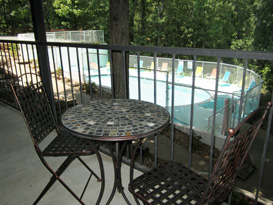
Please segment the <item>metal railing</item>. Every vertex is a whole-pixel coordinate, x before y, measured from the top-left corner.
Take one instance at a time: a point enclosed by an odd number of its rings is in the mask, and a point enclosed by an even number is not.
[[[175,160],[175,130],[179,128],[175,119],[177,104],[176,106],[175,86],[176,70],[175,63],[178,58],[186,55],[188,59],[192,59],[193,70],[192,71],[192,77],[188,78],[191,82],[188,98],[189,102],[187,113],[182,113],[189,116],[188,124],[183,124],[188,130],[188,158],[186,162],[190,168],[193,166],[193,146],[195,135],[195,121],[202,116],[197,116],[195,101],[198,99],[194,96],[198,89],[196,85],[200,79],[196,77],[197,57],[214,57],[216,60],[216,69],[220,71],[222,58],[238,58],[244,61],[241,90],[238,96],[239,107],[238,112],[237,122],[240,122],[245,114],[244,108],[244,104],[250,95],[245,95],[245,82],[249,59],[273,61],[273,53],[239,51],[208,49],[180,48],[148,47],[111,45],[98,45],[50,42],[43,44],[31,41],[16,41],[0,40],[0,61],[2,77],[1,82],[3,82],[14,75],[18,76],[24,73],[40,73],[37,55],[37,47],[40,45],[47,46],[49,59],[48,59],[50,67],[47,72],[51,73],[51,83],[58,115],[61,115],[69,106],[73,106],[77,103],[81,103],[98,98],[113,98],[113,80],[114,76],[110,75],[110,89],[103,88],[103,80],[104,69],[108,69],[112,75],[113,70],[111,61],[113,52],[120,52],[123,54],[124,62],[119,68],[125,70],[130,66],[126,65],[125,53],[136,55],[137,61],[136,65],[137,72],[136,91],[140,100],[143,90],[141,86],[142,81],[141,77],[140,56],[146,55],[152,57],[156,69],[157,67],[157,57],[162,55],[170,57],[170,66],[167,72],[167,86],[172,88],[166,97],[169,101],[169,111],[171,115],[170,136],[170,144],[166,146],[170,152],[169,160]],[[207,170],[209,177],[212,170],[215,151],[215,135],[217,115],[218,114],[217,103],[220,85],[219,81],[220,77],[218,72],[216,78],[213,82],[214,89],[210,91],[212,97],[208,100],[214,100],[212,108],[212,115],[206,118],[212,123],[209,135],[209,157]],[[270,128],[272,120],[272,110],[271,110],[267,128],[267,134],[263,154],[259,181],[257,184],[257,195],[261,186],[261,179],[263,176],[263,170],[268,142]],[[153,102],[158,103],[157,97],[163,94],[158,91],[158,75],[155,68],[149,74],[153,76],[152,81]],[[157,166],[158,159],[158,153],[163,152],[159,149],[158,142],[158,136],[154,136],[154,165]],[[109,61],[108,66],[102,67],[101,64],[102,58],[101,53],[108,56]],[[98,83],[96,86],[92,81],[95,73],[98,79]],[[0,92],[6,92],[6,87],[1,85]],[[97,51],[94,56],[93,50]],[[86,95],[87,91],[91,94]],[[141,156],[140,163],[143,161]],[[92,49],[92,55],[89,54]],[[143,155],[141,150],[140,156]],[[96,61],[96,65],[92,64]],[[129,150],[127,155],[129,158]],[[28,49],[22,49],[23,47]]]
[[[229,93],[221,92],[222,94],[224,93],[230,95],[230,98],[228,98],[228,103],[216,111],[216,116],[225,110],[229,111],[226,114],[226,116],[223,117],[230,120],[227,123],[227,128],[232,127],[233,127],[238,123],[237,118],[238,120],[238,112],[237,105],[240,105],[240,99],[236,99],[236,94],[232,93],[231,94]],[[256,90],[260,90],[262,85],[262,82],[250,89],[246,91],[245,91],[243,99],[243,113],[241,113],[242,118],[243,118],[249,114],[255,109],[257,108],[259,104],[257,104],[260,100],[256,99],[256,103],[254,106],[253,100],[254,98],[259,98],[260,94],[258,96]],[[208,118],[208,130],[211,126],[211,119],[215,116],[211,114]],[[249,102],[250,99],[253,102]]]

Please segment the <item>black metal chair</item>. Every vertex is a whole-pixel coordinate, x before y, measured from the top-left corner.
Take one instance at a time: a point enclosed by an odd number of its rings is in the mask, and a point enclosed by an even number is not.
[[[57,180],[75,197],[77,201],[84,205],[82,198],[90,181],[92,176],[94,176],[101,186],[98,198],[96,204],[100,204],[104,190],[105,183],[104,176],[104,171],[101,157],[98,151],[98,145],[72,135],[72,134],[58,126],[55,119],[45,91],[45,89],[41,82],[33,83],[31,82],[23,83],[27,86],[13,86],[14,82],[10,82],[13,92],[28,129],[30,134],[36,151],[40,159],[44,165],[52,175],[48,183],[34,203],[37,204],[50,188]],[[60,177],[68,167],[76,158],[90,171],[90,175],[87,181],[83,191],[80,197],[74,193],[64,181]],[[100,177],[84,162],[80,156],[92,155],[96,154],[100,170]],[[67,157],[56,171],[53,170],[46,160],[46,157]],[[56,130],[57,136],[42,150],[40,147],[41,143],[46,139],[53,130]]]
[[[225,200],[226,200],[233,188],[236,176],[240,168],[243,163],[252,144],[268,111],[271,107],[271,103],[268,103],[268,105],[257,109],[246,118],[234,129],[229,129],[229,135],[226,140],[216,163],[211,176],[209,180],[208,180],[182,165],[172,161],[165,163],[158,167],[134,179],[133,178],[133,171],[131,170],[129,190],[133,195],[139,205],[138,199],[147,204],[220,204]],[[252,119],[255,122],[250,126],[247,122]]]

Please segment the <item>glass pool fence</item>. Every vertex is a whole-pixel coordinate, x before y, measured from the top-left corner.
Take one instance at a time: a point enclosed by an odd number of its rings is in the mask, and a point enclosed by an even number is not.
[[[172,94],[172,90],[173,88],[171,74],[167,71],[158,70],[156,75],[157,79],[154,79],[154,72],[149,69],[140,69],[140,78],[138,78],[138,70],[135,68],[131,68],[129,74],[129,99],[135,99],[142,100],[158,104],[168,109],[171,114]],[[224,86],[223,91],[218,91],[217,104],[216,126],[215,134],[219,136],[227,134],[227,130],[230,126],[234,126],[238,120],[240,97],[239,92],[229,92],[229,86]],[[211,132],[213,111],[214,107],[214,94],[215,90],[201,87],[195,87],[194,92],[194,112],[193,125],[196,130],[200,132],[209,134]],[[192,80],[185,77],[184,85],[178,76],[176,76],[174,86],[174,121],[181,126],[187,127],[190,125],[191,113],[192,85],[186,83]],[[244,97],[244,101],[243,115],[245,116],[258,107],[259,103],[259,98],[257,94],[260,88],[261,84],[258,84],[251,90],[247,92]],[[105,88],[111,90],[111,77],[109,72],[108,75],[106,69],[101,76],[95,75],[91,75],[91,82],[95,82],[98,87],[100,83]],[[204,83],[211,84],[211,79],[198,79]],[[228,117],[228,121],[223,120]],[[88,82],[89,78],[87,77],[86,81]]]

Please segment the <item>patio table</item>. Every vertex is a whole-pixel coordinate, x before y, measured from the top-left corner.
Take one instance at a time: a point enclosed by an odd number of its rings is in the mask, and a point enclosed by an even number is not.
[[[122,155],[126,148],[126,145],[133,140],[141,140],[146,137],[154,134],[164,129],[169,124],[170,118],[168,111],[164,108],[158,105],[143,101],[124,99],[114,99],[110,100],[97,100],[82,104],[77,105],[69,109],[62,115],[61,122],[65,128],[77,136],[83,138],[91,140],[107,142],[107,146],[110,152],[114,166],[115,179],[112,192],[106,204],[110,204],[117,189],[121,193],[128,205],[130,203],[123,190],[121,172],[121,167]]]

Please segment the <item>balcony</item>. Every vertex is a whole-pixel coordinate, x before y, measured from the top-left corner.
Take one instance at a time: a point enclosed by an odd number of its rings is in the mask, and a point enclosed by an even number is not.
[[[113,98],[112,59],[113,52],[117,51],[123,54],[123,63],[127,53],[133,55],[129,60],[130,73],[136,78],[136,86],[128,86],[138,100],[148,100],[166,107],[171,113],[171,125],[166,132],[147,138],[143,146],[143,154],[147,149],[151,157],[147,160],[155,167],[160,160],[175,160],[183,163],[203,174],[208,176],[212,168],[215,152],[221,148],[221,142],[225,139],[227,127],[233,126],[259,105],[260,97],[261,79],[248,70],[248,59],[265,60],[273,60],[273,53],[263,53],[221,50],[175,48],[141,47],[83,44],[50,42],[46,44],[49,57],[48,67],[44,70],[40,69],[42,65],[38,63],[38,43],[33,41],[0,40],[1,50],[0,60],[2,76],[1,83],[1,101],[16,107],[10,96],[5,94],[10,94],[6,79],[14,74],[18,76],[24,73],[41,73],[46,72],[51,73],[44,82],[51,90],[53,100],[52,104],[56,105],[56,113],[59,117],[70,106],[97,98]],[[41,178],[38,173],[49,174],[39,163],[34,163],[39,160],[34,153],[27,132],[18,112],[1,103],[1,115],[4,120],[1,124],[1,136],[6,136],[8,141],[4,143],[1,156],[5,157],[2,162],[22,162],[21,158],[31,159],[27,167],[40,166],[41,172],[34,173],[34,177],[28,178],[21,175],[2,175],[1,182],[9,184],[10,188],[6,190],[19,198],[14,197],[6,199],[31,202],[40,191],[35,179]],[[269,124],[264,126],[251,151],[251,159],[256,169],[245,181],[237,180],[237,186],[254,197],[257,189],[260,193],[259,201],[266,203],[267,199],[273,200],[270,172],[272,166],[272,138],[269,134],[271,120]],[[238,76],[234,81],[240,92],[236,96],[232,94],[229,96],[230,102],[228,106],[218,107],[219,97],[223,93],[220,80],[226,69],[221,61],[224,58],[240,58],[245,66],[239,68],[234,78]],[[210,93],[210,97],[205,101],[210,103],[210,108],[201,107],[202,110],[209,110],[211,114],[204,118],[205,129],[198,129],[198,120],[203,113],[199,109],[201,102],[197,103],[197,98],[195,94],[204,89],[196,85],[201,82],[210,82],[211,89],[206,88],[205,93]],[[196,76],[198,68],[203,63],[197,59],[204,56],[215,60],[214,65],[202,75],[212,73],[212,68],[216,67],[219,75],[214,79],[201,78]],[[177,81],[181,81],[190,88],[188,98],[189,104],[181,106],[177,104],[176,86],[180,86]],[[111,175],[112,165],[111,160],[107,155],[103,155],[105,168],[110,174],[106,173],[107,178],[106,187],[111,189],[113,184]],[[19,197],[18,193],[23,193],[22,190],[15,191],[13,179],[23,183],[22,188],[29,187],[33,189],[33,195],[24,194]],[[185,67],[192,63],[193,70],[186,70],[184,79],[178,78],[179,59],[184,56],[183,65]],[[152,89],[149,100],[143,93],[146,87],[141,87],[143,76],[148,79]],[[0,166],[8,170],[23,169],[27,162],[23,161],[23,165],[4,164]],[[53,188],[51,194],[61,193],[60,203],[63,202],[65,192],[62,187]],[[162,55],[168,55],[168,60],[164,58],[164,62],[168,61],[167,70],[158,69],[162,60]],[[137,168],[141,170],[145,164],[145,154],[139,159]],[[158,91],[159,85],[158,79],[165,84],[164,92]],[[88,54],[91,50],[96,51],[94,63]],[[25,133],[25,142],[21,138],[11,142],[19,134]],[[2,124],[7,123],[8,117],[12,117],[8,126],[4,126],[9,132],[2,129]],[[150,67],[143,67],[142,63],[145,59],[149,59]],[[23,147],[22,153],[16,154],[11,150],[11,146],[18,152],[19,147]],[[124,163],[125,173],[123,178],[128,180],[128,168]],[[103,65],[103,59],[106,54],[110,62]],[[181,123],[181,116],[187,116],[187,122]],[[256,85],[249,89],[251,82],[254,78]],[[123,197],[117,194],[113,200],[118,200]],[[52,199],[50,195],[45,197],[46,202]],[[230,119],[223,123],[224,115]],[[85,51],[85,58],[78,58]],[[123,183],[126,189],[128,182],[124,180]],[[33,79],[22,79],[20,83]],[[89,88],[92,94],[85,94]],[[126,68],[125,62],[120,69]],[[45,182],[43,180],[39,185],[43,186]],[[108,76],[108,83],[103,79]],[[233,83],[229,83],[230,88],[234,86]],[[193,149],[197,144],[202,146]],[[153,61],[155,69],[151,69]],[[165,95],[163,100],[158,98]],[[109,194],[107,189],[104,196]],[[228,110],[225,115],[223,110]],[[116,204],[124,204],[117,201]],[[176,111],[181,108],[180,113]],[[26,156],[22,155],[26,151]],[[16,189],[21,187],[16,185]]]
[[[1,127],[0,131],[1,141],[1,157],[0,164],[2,172],[0,178],[1,184],[1,201],[5,204],[16,204],[20,203],[27,204],[32,204],[34,200],[40,193],[49,178],[50,174],[43,166],[34,150],[29,134],[20,112],[7,105],[0,102],[0,121]],[[263,145],[264,137],[266,134],[264,130],[261,130],[250,152],[250,155],[256,168],[255,172],[245,181],[238,179],[236,186],[240,187],[240,191],[251,198],[254,197],[253,193],[256,188],[260,168],[261,152]],[[41,204],[76,204],[75,199],[64,189],[60,183],[56,183],[41,201]],[[273,156],[273,150],[269,149],[267,155],[267,162],[263,177],[263,182],[261,191],[263,196],[258,199],[263,204],[271,204],[273,198],[272,191],[272,182],[271,171],[273,167],[271,156]],[[77,167],[77,161],[69,169],[69,176],[74,176],[68,179],[63,176],[66,181],[70,184],[73,190],[82,190],[84,184],[81,180],[88,177],[85,169]],[[111,192],[114,177],[112,160],[108,155],[102,154],[106,177],[106,187],[101,204],[105,204]],[[123,183],[125,188],[125,192],[130,201],[134,204],[133,198],[126,188],[129,181],[129,166],[123,163],[122,167]],[[168,158],[170,155],[170,150],[165,146],[170,142],[162,136],[159,141],[159,158]],[[87,190],[83,200],[94,205],[98,190],[92,183]],[[194,156],[194,167],[205,167],[209,164],[195,155]],[[181,161],[186,161],[187,150],[176,145],[177,155],[184,157]],[[125,204],[124,200],[120,194],[116,194],[111,204]],[[92,167],[92,157],[88,157],[87,162],[90,163],[91,167],[96,169],[96,164]],[[268,145],[270,148],[273,144],[273,141],[271,137]],[[51,163],[57,164],[58,160],[54,159]],[[135,175],[142,173],[136,170]]]

